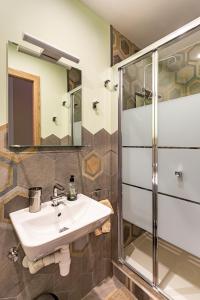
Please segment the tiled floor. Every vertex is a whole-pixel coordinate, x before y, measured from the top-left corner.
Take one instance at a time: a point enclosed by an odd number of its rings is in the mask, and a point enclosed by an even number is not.
[[[159,278],[159,285],[162,290],[169,296],[173,299],[178,300],[200,300],[200,259],[191,255],[183,250],[172,245],[162,240],[159,240],[158,254],[159,266],[158,264]],[[150,234],[146,233],[138,238],[128,246],[125,248],[126,260],[127,262],[151,281],[152,279],[152,238]]]
[[[128,290],[124,285],[122,285],[114,276],[113,278],[109,278],[105,279],[102,283],[94,288],[89,294],[85,296],[83,300],[137,300]]]

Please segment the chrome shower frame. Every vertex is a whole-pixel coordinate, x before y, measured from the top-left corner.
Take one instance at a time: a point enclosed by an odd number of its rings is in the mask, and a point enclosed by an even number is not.
[[[158,106],[158,62],[159,64],[158,55],[158,49],[162,47],[168,46],[173,43],[200,29],[200,17],[199,17],[173,32],[152,44],[114,66],[112,70],[118,71],[119,75],[118,108],[118,130],[119,134],[118,153],[118,172],[119,176],[118,181],[118,249],[118,258],[119,262],[125,265],[136,273],[148,283],[159,293],[170,299],[158,286],[158,235],[157,231],[158,211],[158,112],[157,114]],[[121,116],[123,101],[123,70],[128,66],[141,60],[151,55],[152,59],[152,210],[152,223],[153,241],[152,245],[153,261],[153,278],[152,282],[146,278],[139,272],[126,262],[123,255],[123,233],[122,202],[122,178],[121,174],[122,170],[122,144],[121,121]]]

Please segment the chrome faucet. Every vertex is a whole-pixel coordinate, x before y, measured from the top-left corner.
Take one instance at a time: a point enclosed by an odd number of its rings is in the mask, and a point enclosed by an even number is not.
[[[52,204],[53,207],[55,207],[61,204],[66,204],[62,201],[58,201],[64,196],[66,196],[66,195],[63,191],[65,190],[63,186],[58,183],[56,183],[53,188],[53,196],[51,196]],[[58,191],[62,191],[62,193],[59,193],[58,195]]]

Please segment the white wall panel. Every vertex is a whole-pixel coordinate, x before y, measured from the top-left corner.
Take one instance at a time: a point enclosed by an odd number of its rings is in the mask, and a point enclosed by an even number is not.
[[[159,146],[188,147],[200,147],[200,133],[199,126],[200,104],[200,94],[196,94],[172,100],[162,102],[158,104],[158,118],[159,138],[158,140]],[[151,146],[152,105],[140,107],[137,108],[126,110],[122,112],[122,145],[135,146]]]
[[[159,192],[165,193],[195,201],[200,203],[200,150],[178,149],[159,149],[158,156],[158,188]],[[183,177],[179,178],[175,176],[175,171],[183,171]]]
[[[151,189],[152,187],[152,150],[148,148],[123,148],[122,151],[122,180],[123,182]]]
[[[159,103],[158,106],[158,135],[159,133],[158,142],[159,146],[170,146],[189,147],[196,146],[200,147],[200,131],[199,127],[200,105],[200,94],[192,95],[180,98]]]
[[[158,200],[158,235],[163,239],[183,249],[196,256],[200,257],[200,235],[199,231],[200,227],[200,205],[191,203],[181,200],[170,197],[159,195]]]
[[[124,219],[149,232],[152,232],[152,193],[148,191],[125,185],[122,185],[122,192],[123,196],[122,201],[122,211],[123,219]]]
[[[130,109],[123,111],[122,112],[122,117],[121,115],[122,121],[121,122],[122,130],[122,145],[129,146],[151,146],[152,140],[152,115],[152,107],[153,106],[149,105],[148,106],[138,107],[139,108]]]

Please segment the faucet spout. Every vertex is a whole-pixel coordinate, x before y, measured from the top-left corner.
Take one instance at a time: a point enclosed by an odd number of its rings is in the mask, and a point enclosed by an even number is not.
[[[56,183],[53,188],[53,196],[51,196],[51,199],[53,203],[52,202],[52,206],[58,206],[62,202],[64,201],[58,201],[64,196],[66,196],[65,193],[62,193],[58,194],[58,189],[59,191],[63,191],[66,189],[63,186],[58,183]]]

